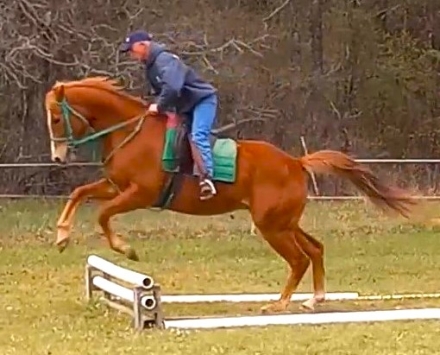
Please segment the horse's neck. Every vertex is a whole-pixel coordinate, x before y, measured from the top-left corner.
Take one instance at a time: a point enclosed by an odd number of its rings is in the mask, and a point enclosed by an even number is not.
[[[166,117],[158,116],[146,116],[146,109],[140,109],[131,103],[126,105],[111,105],[108,103],[100,113],[94,128],[98,131],[109,129],[114,126],[127,122],[127,125],[116,129],[103,137],[103,155],[106,156],[119,147],[121,147],[138,136],[142,136],[143,144],[139,146],[150,150],[155,148],[148,145],[154,145],[160,141],[159,136],[164,136],[166,124]]]
[[[96,117],[96,121],[94,123],[95,127],[94,128],[98,131],[111,128],[113,126],[115,126],[131,120],[142,115],[143,110],[134,106],[133,104],[125,106],[120,104],[115,104],[103,103],[99,108],[99,113]]]

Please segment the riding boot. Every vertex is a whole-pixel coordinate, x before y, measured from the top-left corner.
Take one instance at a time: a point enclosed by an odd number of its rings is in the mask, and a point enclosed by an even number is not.
[[[192,140],[190,140],[190,144],[191,150],[194,160],[196,166],[200,177],[199,183],[200,189],[200,200],[207,200],[213,197],[217,192],[212,178],[207,170],[202,157],[200,150],[196,146],[195,142]]]

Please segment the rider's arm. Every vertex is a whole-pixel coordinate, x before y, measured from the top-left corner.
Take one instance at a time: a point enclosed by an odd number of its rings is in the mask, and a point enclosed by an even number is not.
[[[180,93],[185,81],[186,72],[186,68],[179,58],[171,53],[163,52],[156,59],[156,64],[158,67],[162,83],[162,89],[156,100],[157,107],[159,112],[165,112],[168,108],[174,104]]]

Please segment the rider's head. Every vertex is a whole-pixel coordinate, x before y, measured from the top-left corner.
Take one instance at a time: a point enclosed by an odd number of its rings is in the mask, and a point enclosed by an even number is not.
[[[147,59],[149,54],[150,47],[150,43],[152,39],[152,35],[145,31],[140,30],[133,32],[127,36],[125,40],[120,46],[120,51],[125,53],[129,52],[132,58],[138,60],[142,61]]]

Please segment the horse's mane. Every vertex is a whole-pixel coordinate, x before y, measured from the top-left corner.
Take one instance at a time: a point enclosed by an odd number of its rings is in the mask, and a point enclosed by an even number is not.
[[[116,80],[106,76],[95,76],[73,81],[56,81],[52,87],[50,91],[53,92],[57,88],[62,85],[66,88],[81,88],[79,87],[88,88],[86,87],[98,89],[109,93],[114,94],[129,101],[137,103],[143,106],[147,106],[147,102],[143,100],[139,97],[134,96],[125,91],[123,87]]]

